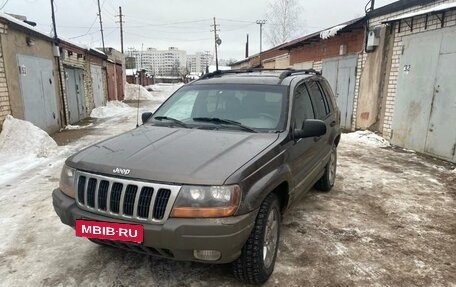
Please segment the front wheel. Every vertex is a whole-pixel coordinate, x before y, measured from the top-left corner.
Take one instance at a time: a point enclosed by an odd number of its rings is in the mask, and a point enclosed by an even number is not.
[[[331,151],[330,159],[325,168],[325,171],[323,175],[315,185],[315,189],[322,191],[330,191],[334,185],[336,176],[337,160],[337,148],[334,144]]]
[[[280,225],[281,217],[279,203],[277,196],[271,192],[266,198],[261,205],[256,220],[254,227],[247,241],[242,250],[241,256],[237,260],[232,263],[233,273],[236,278],[245,283],[258,285],[267,281],[274,269],[277,253],[280,234]]]

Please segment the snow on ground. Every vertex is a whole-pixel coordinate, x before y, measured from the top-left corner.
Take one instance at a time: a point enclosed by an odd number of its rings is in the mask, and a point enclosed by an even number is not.
[[[178,84],[172,84],[160,83],[158,84],[151,85],[144,87],[147,89],[152,89],[151,93],[153,97],[153,100],[162,102],[164,101],[173,93],[178,89],[184,85],[182,83]]]
[[[132,112],[133,108],[126,104],[122,102],[118,101],[110,101],[104,106],[99,107],[92,110],[90,117],[95,118],[105,118],[117,116],[122,114],[126,114],[130,112]]]
[[[373,147],[386,147],[390,146],[390,144],[387,140],[372,132],[368,131],[355,131],[357,132],[347,133],[342,135],[342,139],[346,142],[354,144],[359,144],[368,146]]]
[[[67,130],[77,130],[87,128],[93,126],[93,123],[89,123],[91,124],[80,126],[82,125],[68,125],[64,128]]]
[[[456,216],[456,175],[418,155],[379,148],[364,136],[344,134],[340,143],[336,184],[330,193],[310,192],[284,215],[276,269],[265,286],[450,286],[456,285],[454,271],[456,259],[456,226],[454,220]],[[133,129],[136,123],[136,111],[132,110],[119,116],[96,122],[87,136],[59,148],[59,152],[49,156],[25,173],[10,174],[10,182],[0,184],[0,279],[0,286],[223,286],[241,286],[230,274],[230,266],[177,262],[96,245],[83,238],[76,237],[73,229],[61,223],[52,206],[51,191],[57,187],[61,168],[65,158],[86,146],[120,133]],[[141,107],[146,110],[155,108],[156,102],[148,102]],[[5,170],[0,161],[0,172]]]
[[[138,96],[139,96],[139,100],[154,100],[153,96],[147,89],[140,85],[126,83],[125,88],[125,96],[124,100],[138,100]]]

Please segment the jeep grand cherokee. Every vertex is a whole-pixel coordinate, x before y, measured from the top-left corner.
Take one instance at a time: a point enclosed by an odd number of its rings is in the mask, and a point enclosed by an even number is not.
[[[62,222],[76,229],[76,235],[88,238],[94,242],[172,259],[216,263],[232,263],[234,275],[243,282],[261,284],[269,278],[275,265],[280,233],[281,215],[306,192],[314,186],[320,190],[329,191],[334,185],[336,171],[337,147],[340,138],[339,113],[330,85],[318,72],[311,70],[270,71],[266,70],[233,70],[209,74],[180,88],[153,113],[142,114],[143,126],[93,145],[68,158],[62,170],[59,188],[53,191],[53,205]]]

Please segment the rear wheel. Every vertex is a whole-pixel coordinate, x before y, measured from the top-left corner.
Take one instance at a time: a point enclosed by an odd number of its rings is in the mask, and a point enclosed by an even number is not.
[[[334,185],[336,176],[337,162],[337,148],[334,144],[331,151],[330,159],[325,168],[325,171],[323,175],[315,185],[315,189],[322,191],[330,191]]]
[[[271,192],[263,202],[258,213],[254,227],[247,241],[242,250],[241,256],[237,260],[232,263],[233,273],[236,278],[245,283],[252,284],[261,284],[267,281],[274,269],[276,259],[280,233],[280,224],[281,218],[279,201],[276,195]]]

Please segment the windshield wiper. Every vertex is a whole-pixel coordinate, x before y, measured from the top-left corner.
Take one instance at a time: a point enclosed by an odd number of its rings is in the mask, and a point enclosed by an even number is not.
[[[232,120],[226,119],[215,118],[203,117],[197,117],[192,119],[192,120],[198,122],[208,122],[216,124],[221,124],[239,127],[240,128],[246,131],[254,133],[258,133],[255,130],[238,122]]]
[[[157,116],[152,119],[154,119],[160,121],[166,120],[171,121],[174,123],[175,123],[182,127],[187,128],[189,127],[183,122],[177,119],[171,117],[163,116]]]

